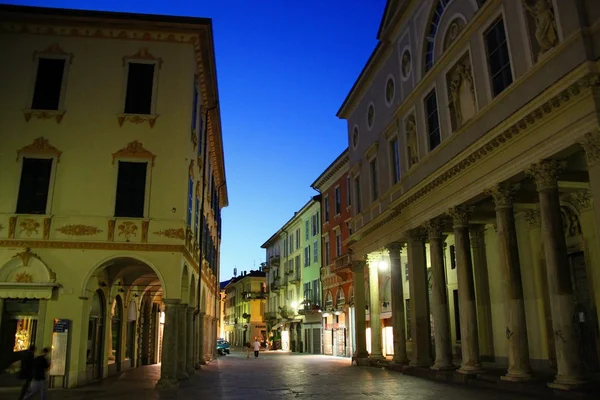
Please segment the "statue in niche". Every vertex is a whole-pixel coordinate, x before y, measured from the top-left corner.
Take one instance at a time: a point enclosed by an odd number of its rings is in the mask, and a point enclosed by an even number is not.
[[[411,58],[410,54],[408,50],[407,50],[403,53],[402,60],[402,74],[405,79],[409,76],[411,69]]]
[[[524,0],[523,4],[525,8],[529,13],[535,22],[535,36],[540,48],[539,57],[555,46],[558,42],[558,36],[554,12],[549,0],[528,0]]]
[[[457,129],[466,121],[473,117],[476,112],[475,102],[474,85],[471,70],[463,61],[458,63],[450,74],[448,82],[450,99],[449,99],[453,114],[454,120],[454,128]]]
[[[445,50],[454,42],[461,32],[464,25],[464,23],[459,19],[455,19],[450,25],[444,41],[444,50]]]
[[[414,165],[418,163],[419,159],[417,143],[417,134],[416,123],[414,115],[410,115],[407,119],[405,123],[406,133],[406,143],[408,163],[409,170]]]

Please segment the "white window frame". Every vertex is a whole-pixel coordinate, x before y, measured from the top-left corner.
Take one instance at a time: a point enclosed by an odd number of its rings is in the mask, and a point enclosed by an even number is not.
[[[133,56],[123,57],[124,69],[123,86],[121,104],[121,115],[157,116],[156,112],[159,72],[162,66],[162,59],[158,58],[143,58],[134,54]],[[155,65],[153,79],[152,95],[150,113],[148,114],[136,114],[126,113],[125,109],[127,94],[128,79],[130,63],[149,64]],[[199,105],[201,102],[201,95],[199,90]]]
[[[114,158],[113,173],[113,186],[112,205],[113,203],[112,218],[128,219],[132,219],[136,220],[149,218],[150,203],[151,195],[151,187],[152,171],[153,167],[152,163],[152,159],[144,159],[122,156],[124,157],[119,156]],[[115,217],[116,207],[117,188],[118,184],[119,161],[128,162],[146,163],[146,179],[144,201],[144,208],[143,217]],[[187,217],[187,197],[186,199],[186,219]],[[200,225],[198,229],[204,229]]]
[[[400,154],[400,138],[398,133],[389,138],[388,143],[388,153],[390,172],[389,177],[390,183],[390,187],[392,187],[400,182],[402,178],[402,172]],[[395,161],[391,151],[392,144],[395,139],[396,141],[396,148],[398,156],[398,182],[394,182]]]
[[[67,82],[69,75],[70,66],[73,59],[73,54],[66,54],[58,47],[54,48],[52,46],[43,51],[37,51],[34,53],[29,93],[27,108],[25,109],[32,113],[44,111],[53,111],[59,113],[64,113],[66,110],[66,98]],[[39,62],[40,58],[49,59],[60,59],[65,60],[59,100],[58,109],[56,110],[49,110],[33,109],[32,106],[35,90],[35,86],[37,79],[37,74],[39,66]]]
[[[16,185],[17,189],[12,208],[15,212],[15,215],[29,215],[42,216],[39,214],[16,214],[23,169],[23,158],[47,159],[51,159],[52,161],[48,187],[48,192],[45,213],[42,215],[50,215],[52,210],[54,190],[57,170],[57,165],[60,159],[59,154],[48,154],[38,153],[31,151],[33,152],[24,152],[18,155],[18,166],[19,172],[17,178]]]

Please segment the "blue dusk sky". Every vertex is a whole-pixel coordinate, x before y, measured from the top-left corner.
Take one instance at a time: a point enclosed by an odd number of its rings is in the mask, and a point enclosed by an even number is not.
[[[337,118],[336,113],[376,45],[376,36],[386,0],[173,0],[169,1],[111,0],[12,0],[5,3],[23,5],[203,17],[213,18],[213,24],[229,203],[223,211],[223,235],[221,251],[221,281],[232,277],[234,266],[239,271],[255,269],[265,260],[265,251],[259,247],[316,193],[310,185],[347,146],[347,122]]]

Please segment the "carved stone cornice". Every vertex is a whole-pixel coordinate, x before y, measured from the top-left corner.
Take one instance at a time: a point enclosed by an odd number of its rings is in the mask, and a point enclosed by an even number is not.
[[[525,219],[528,223],[531,228],[539,228],[541,225],[541,220],[540,211],[536,209],[534,210],[527,210],[525,213]]]
[[[416,227],[418,228],[411,229],[406,232],[407,239],[410,244],[420,244],[424,242],[427,236],[427,230],[423,227]]]
[[[135,158],[146,159],[151,160],[151,164],[152,168],[155,164],[156,155],[144,148],[143,144],[136,140],[134,140],[118,151],[112,154],[112,162],[114,165],[116,158]]]
[[[574,98],[582,94],[585,89],[596,87],[600,84],[600,75],[593,73],[588,73],[538,107],[534,109],[528,114],[495,136],[490,136],[489,140],[471,152],[457,157],[461,160],[447,170],[439,174],[417,189],[411,188],[403,195],[397,204],[393,204],[393,209],[383,213],[380,218],[373,221],[353,234],[351,242],[355,243],[398,217],[403,209],[418,201],[452,178],[470,169],[481,160],[489,157],[513,142],[516,137],[530,129],[534,125],[538,124]]]
[[[580,143],[584,149],[586,154],[587,162],[589,166],[594,166],[600,159],[600,132],[594,132],[592,133],[586,133]]]
[[[469,219],[474,209],[474,206],[467,206],[463,205],[461,206],[457,206],[448,210],[448,214],[452,219],[454,229],[455,228],[468,227],[469,223]]]
[[[538,191],[557,188],[558,175],[566,168],[566,161],[548,160],[543,160],[535,164],[532,164],[525,172],[534,179]]]
[[[591,194],[589,190],[579,191],[570,194],[568,199],[570,203],[572,203],[576,208],[578,212],[582,212],[591,209],[593,200]]]
[[[520,188],[520,184],[501,183],[485,191],[492,196],[495,204],[496,209],[503,208],[509,208],[513,206],[514,201],[516,194]]]
[[[17,151],[17,156],[16,161],[18,161],[22,155],[31,155],[54,156],[57,158],[57,162],[60,162],[60,157],[62,153],[55,147],[50,144],[48,140],[43,137],[39,137],[34,140],[32,144],[23,147]]]

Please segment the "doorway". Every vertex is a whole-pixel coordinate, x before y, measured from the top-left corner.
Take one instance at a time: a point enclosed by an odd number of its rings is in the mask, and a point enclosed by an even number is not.
[[[2,319],[0,331],[0,371],[3,371],[14,363],[20,360],[23,352],[33,345],[35,345],[37,329],[39,304],[39,300],[35,299],[16,299],[8,298],[3,301]]]
[[[122,322],[122,302],[120,296],[116,296],[113,306],[114,307],[111,320],[111,354],[109,354],[109,359],[115,363],[116,367],[116,372],[121,372],[121,348],[122,340],[121,342]]]
[[[105,301],[102,291],[99,290],[94,293],[90,308],[90,313],[88,325],[88,329],[86,367],[88,380],[96,380],[102,378],[103,374],[103,350],[105,318]]]
[[[585,256],[584,252],[569,253],[569,260],[573,290],[573,296],[575,304],[575,316],[574,321],[579,347],[579,352],[585,373],[597,372],[599,368],[598,351],[598,345],[596,335],[598,323],[596,316],[596,312],[590,291],[585,261]]]

